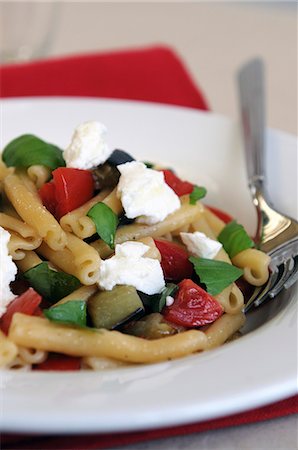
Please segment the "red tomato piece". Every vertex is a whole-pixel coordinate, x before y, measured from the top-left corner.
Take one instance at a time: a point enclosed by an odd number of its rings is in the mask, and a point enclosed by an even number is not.
[[[61,354],[49,354],[48,358],[42,363],[38,364],[34,366],[34,370],[53,371],[69,371],[80,370],[81,360],[80,358],[70,356]]]
[[[229,214],[217,208],[206,205],[207,208],[212,212],[220,219],[227,224],[228,223],[232,221],[233,219]]]
[[[19,296],[15,299],[9,304],[5,313],[0,320],[0,327],[3,332],[7,335],[12,319],[13,315],[17,312],[29,315],[33,315],[38,308],[42,298],[33,288],[29,288],[26,292]]]
[[[91,171],[71,168],[60,167],[52,172],[53,180],[43,185],[39,192],[43,204],[58,220],[67,213],[77,208],[92,198],[94,193],[94,183]]]
[[[174,303],[170,306],[164,308],[163,313],[165,319],[176,324],[186,327],[199,327],[213,322],[223,314],[223,309],[219,302],[199,286],[189,279],[186,279],[179,283],[179,290],[175,296]]]
[[[68,212],[70,212],[85,203],[93,197],[94,189],[94,183],[91,171],[72,168],[59,167],[53,171],[53,181],[55,184],[56,210],[56,217],[59,219]]]
[[[189,194],[193,191],[194,185],[188,181],[184,181],[182,180],[178,177],[170,170],[162,170],[164,174],[165,181],[174,191],[178,196]]]
[[[43,204],[47,209],[49,211],[55,216],[56,210],[56,203],[55,188],[55,184],[52,182],[48,182],[43,185],[39,190],[39,194],[41,198]]]
[[[161,255],[161,264],[164,276],[167,280],[171,280],[178,281],[187,278],[191,277],[193,270],[193,266],[189,259],[189,255],[186,250],[176,243],[164,240],[159,240],[155,239],[154,242],[159,251]]]

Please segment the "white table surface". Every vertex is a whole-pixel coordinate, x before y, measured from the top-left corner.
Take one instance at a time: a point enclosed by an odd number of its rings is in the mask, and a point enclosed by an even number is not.
[[[58,2],[59,19],[49,55],[53,56],[85,52],[133,47],[155,44],[168,44],[178,52],[195,80],[206,94],[212,110],[233,117],[237,117],[237,105],[234,79],[237,68],[248,59],[254,56],[263,57],[267,67],[268,125],[297,135],[297,14],[295,8],[296,2],[184,2],[115,2]],[[265,449],[295,450],[298,446],[297,425],[297,417],[292,416],[260,423],[125,446],[122,450],[230,449]]]

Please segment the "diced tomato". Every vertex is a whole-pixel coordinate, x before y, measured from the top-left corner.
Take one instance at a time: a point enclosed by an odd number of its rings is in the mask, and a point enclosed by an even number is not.
[[[170,170],[162,170],[164,174],[165,181],[174,191],[179,197],[183,195],[189,194],[193,191],[194,185],[188,181],[184,181],[182,180],[178,177]]]
[[[227,224],[228,223],[232,221],[233,219],[229,214],[217,208],[206,205],[207,208],[212,212],[220,219]]]
[[[94,184],[91,171],[72,168],[59,167],[52,172],[53,178],[51,182],[45,184],[39,191],[43,203],[46,207],[58,220],[67,213],[77,208],[92,198],[94,193]]]
[[[179,289],[174,299],[174,303],[170,306],[164,308],[163,313],[165,319],[176,324],[186,327],[199,327],[213,322],[223,314],[223,309],[219,302],[199,286],[189,279],[185,279],[178,285]]]
[[[38,308],[42,298],[33,288],[29,288],[26,292],[19,296],[15,299],[9,304],[5,313],[0,320],[0,327],[3,332],[7,335],[12,319],[13,315],[17,312],[29,315],[33,315]]]
[[[34,370],[53,371],[69,371],[80,370],[81,360],[80,358],[76,357],[69,356],[61,354],[49,354],[48,358],[43,362],[34,366]]]
[[[41,198],[43,204],[47,209],[49,211],[55,216],[56,210],[56,203],[55,188],[55,184],[52,182],[48,182],[43,185],[39,190],[39,194]]]
[[[94,191],[94,185],[91,171],[78,169],[60,167],[52,172],[56,190],[56,202],[57,200],[56,214],[59,218],[80,206],[92,198]]]
[[[161,255],[161,265],[164,275],[165,279],[174,281],[178,281],[187,278],[191,277],[193,270],[193,266],[189,259],[189,255],[186,250],[176,243],[164,240],[159,240],[155,239],[154,242],[159,251]]]

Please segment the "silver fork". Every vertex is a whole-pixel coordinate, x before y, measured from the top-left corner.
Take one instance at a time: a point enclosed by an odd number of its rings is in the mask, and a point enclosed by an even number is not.
[[[242,126],[249,187],[256,210],[258,219],[256,237],[256,246],[271,256],[269,280],[266,285],[255,289],[245,306],[245,311],[249,310],[253,305],[257,307],[267,299],[276,297],[283,288],[287,289],[297,281],[298,277],[298,223],[293,219],[278,212],[270,206],[266,194],[264,157],[265,159],[265,103],[264,80],[264,68],[261,59],[254,59],[241,68],[238,74],[238,83]]]

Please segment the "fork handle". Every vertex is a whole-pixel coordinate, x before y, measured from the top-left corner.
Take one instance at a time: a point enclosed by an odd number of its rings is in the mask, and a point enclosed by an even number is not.
[[[238,84],[239,92],[242,127],[244,138],[244,143],[247,166],[248,181],[251,192],[254,198],[257,191],[262,192],[264,188],[265,172],[264,166],[265,154],[265,103],[264,80],[264,67],[261,59],[254,59],[242,67],[238,73]]]

